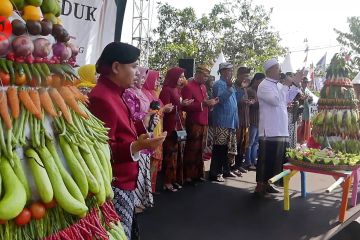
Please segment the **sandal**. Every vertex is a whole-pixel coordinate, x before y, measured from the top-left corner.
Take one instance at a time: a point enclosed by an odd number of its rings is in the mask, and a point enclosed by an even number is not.
[[[173,184],[173,185],[175,189],[179,190],[183,188],[182,187],[180,184],[176,183]]]
[[[222,175],[218,175],[216,178],[216,182],[225,182],[225,180]]]
[[[164,185],[163,187],[164,191],[171,192],[176,192],[179,190],[175,189],[171,184],[169,185]]]

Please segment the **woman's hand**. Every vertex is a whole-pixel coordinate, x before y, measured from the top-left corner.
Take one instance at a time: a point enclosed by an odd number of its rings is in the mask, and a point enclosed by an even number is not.
[[[167,104],[162,108],[162,110],[164,113],[168,113],[172,111],[174,107],[171,103]]]
[[[194,99],[184,99],[181,103],[182,106],[187,106],[194,102]]]
[[[141,134],[136,141],[135,140],[131,146],[132,149],[130,150],[134,153],[138,152],[141,150],[148,149],[153,150],[160,146],[166,138],[167,132],[163,132],[161,136],[153,138],[150,138],[149,134]]]

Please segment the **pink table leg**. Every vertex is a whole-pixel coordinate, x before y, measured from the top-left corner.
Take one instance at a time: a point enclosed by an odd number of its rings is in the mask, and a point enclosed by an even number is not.
[[[359,174],[360,168],[359,168],[355,170],[353,175],[354,177],[352,192],[351,205],[351,207],[355,207],[357,204],[357,198],[359,183]]]

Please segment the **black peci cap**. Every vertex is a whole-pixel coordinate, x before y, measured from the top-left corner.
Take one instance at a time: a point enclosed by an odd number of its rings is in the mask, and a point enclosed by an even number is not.
[[[136,62],[139,59],[140,55],[140,49],[137,48],[129,44],[120,42],[112,42],[105,47],[101,55],[96,64],[96,69],[98,73],[101,73],[101,69],[104,67],[108,67],[112,65],[114,62],[118,62],[122,64],[128,64]]]

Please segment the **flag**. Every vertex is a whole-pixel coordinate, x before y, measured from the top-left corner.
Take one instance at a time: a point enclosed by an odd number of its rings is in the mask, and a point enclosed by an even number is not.
[[[315,81],[315,77],[313,76],[315,76],[314,65],[312,62],[310,65],[310,71],[309,71],[311,83],[312,83],[311,86],[312,84],[312,89],[316,89]]]
[[[316,65],[316,68],[319,69],[324,69],[325,71],[326,63],[326,57],[327,53],[325,53],[323,57],[320,59]]]
[[[311,81],[314,81],[314,65],[312,62],[310,65],[310,77]]]
[[[306,55],[304,61],[305,65],[306,64],[308,56],[309,55]]]
[[[305,51],[304,51],[306,54],[304,61],[304,65],[306,65],[308,57],[309,47],[307,44]],[[307,43],[307,39],[305,39],[306,41]]]

